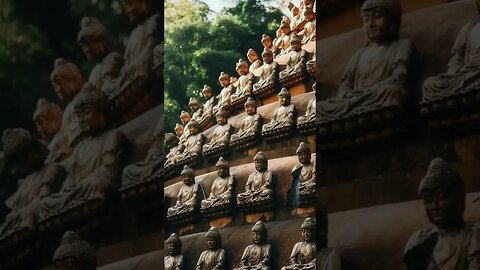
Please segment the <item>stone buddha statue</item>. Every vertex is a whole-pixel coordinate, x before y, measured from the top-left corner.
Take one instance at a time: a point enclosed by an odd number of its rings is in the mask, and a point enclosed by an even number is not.
[[[253,74],[249,72],[249,68],[247,62],[241,59],[240,58],[236,65],[236,70],[240,77],[238,79],[238,85],[237,85],[235,93],[231,95],[231,98],[232,104],[236,102],[246,98],[251,95],[252,91],[252,87],[254,78]]]
[[[268,169],[268,159],[262,151],[259,151],[254,158],[255,169],[256,171],[249,175],[245,188],[245,192],[237,194],[237,205],[242,206],[254,203],[269,201],[273,199],[273,190],[271,189],[272,181],[272,173]]]
[[[182,180],[184,185],[180,189],[177,196],[177,200],[175,205],[168,208],[167,213],[167,219],[183,214],[189,213],[193,213],[197,207],[198,203],[199,195],[199,184],[195,183],[195,174],[193,170],[187,165],[185,165],[181,173]]]
[[[316,177],[316,166],[315,162],[311,162],[311,150],[309,146],[302,141],[296,151],[297,156],[300,163],[295,165],[292,171],[292,175],[299,180],[299,190],[300,198],[307,196],[311,196],[315,197]]]
[[[95,250],[91,247],[89,243],[81,239],[78,234],[72,231],[68,231],[63,234],[60,245],[55,251],[53,257],[53,262],[56,270],[95,270],[97,266]]]
[[[321,123],[327,121],[357,115],[364,112],[384,108],[403,108],[407,92],[406,85],[409,66],[414,61],[414,47],[411,41],[403,39],[399,40],[398,35],[401,17],[400,7],[389,0],[366,0],[361,8],[365,31],[370,41],[369,45],[357,51],[351,59],[341,80],[337,96],[317,103],[317,117]]]
[[[107,201],[112,193],[116,191],[119,185],[118,180],[121,175],[121,164],[123,157],[123,152],[126,141],[125,135],[120,130],[107,130],[107,122],[109,124],[107,99],[104,93],[86,82],[81,91],[76,97],[74,101],[75,114],[79,121],[83,138],[78,144],[71,156],[71,163],[68,174],[59,192],[43,198],[39,214],[40,221],[75,211],[76,207],[88,204],[93,211]],[[84,213],[87,215],[92,213]]]
[[[219,231],[215,228],[210,228],[208,232],[205,235],[206,244],[208,249],[202,252],[197,262],[195,270],[220,270],[225,269],[225,264],[226,252],[222,247],[221,236]]]
[[[180,143],[178,142],[180,142],[179,138],[172,133],[168,133],[166,134],[165,135],[165,141],[169,143],[171,146],[169,153],[166,156],[165,167],[171,166],[176,164],[177,158],[180,153],[183,152],[184,145]]]
[[[262,58],[265,63],[260,67],[261,71],[260,75],[257,82],[253,85],[253,93],[256,95],[260,95],[263,91],[269,92],[270,88],[273,92],[275,90],[275,86],[278,74],[278,66],[277,62],[273,61],[273,52],[268,49],[265,49],[262,54]]]
[[[233,197],[232,192],[234,182],[234,178],[230,175],[228,162],[221,156],[216,164],[216,168],[218,176],[214,181],[211,187],[209,197],[201,201],[201,210],[207,210],[213,208],[217,208],[227,206],[231,206]]]
[[[480,232],[478,224],[466,224],[462,215],[465,209],[465,186],[461,177],[457,172],[453,171],[447,163],[442,158],[436,158],[431,161],[426,174],[421,181],[419,187],[419,193],[422,198],[429,221],[433,224],[433,228],[423,229],[415,232],[408,241],[404,253],[404,260],[406,269],[439,269],[443,270],[470,269],[480,268]]]
[[[193,113],[191,117],[191,119],[196,120],[194,121],[200,122],[202,119],[203,113],[203,109],[201,108],[199,103],[197,99],[193,98],[190,98],[189,102],[189,106]]]
[[[37,131],[41,138],[47,142],[50,142],[61,128],[62,117],[63,113],[62,109],[57,104],[48,101],[42,98],[38,100],[36,110],[34,111],[33,118]]]
[[[183,126],[186,127],[187,127],[187,125],[191,119],[191,115],[187,112],[183,110],[182,110],[179,117]],[[179,137],[181,141],[182,141],[186,140],[189,136],[190,132],[188,128],[185,131],[185,128],[181,136]],[[182,137],[183,135],[183,139]]]
[[[184,148],[182,153],[179,154],[177,158],[177,162],[191,158],[197,158],[202,152],[202,148],[204,141],[204,135],[201,133],[199,133],[198,126],[198,122],[194,120],[190,120],[188,124],[187,123],[187,128],[189,132],[183,145]]]
[[[450,59],[448,64],[448,68],[446,73],[431,77],[425,80],[423,87],[423,101],[428,102],[444,98],[452,95],[465,93],[470,91],[479,89],[480,85],[480,19],[466,24],[461,30],[457,37],[450,54]],[[476,10],[480,15],[480,1],[473,0]]]
[[[230,112],[231,104],[231,96],[233,91],[233,86],[230,82],[230,77],[227,73],[221,72],[221,73],[218,79],[220,84],[223,88],[217,98],[218,98],[218,103],[214,107],[214,112],[221,108],[228,112],[229,110]]]
[[[302,13],[302,14],[304,18],[307,22],[304,27],[303,32],[303,37],[301,43],[303,44],[307,44],[308,42],[315,41],[316,39],[316,17],[314,11],[311,7],[307,6],[303,8]]]
[[[258,55],[252,48],[250,48],[247,53],[247,58],[250,63],[249,70],[249,72],[253,74],[255,70],[262,66],[262,61],[259,60]]]
[[[282,71],[280,71],[279,76],[280,80],[285,87],[292,84],[286,84],[290,81],[289,78],[300,76],[304,72],[305,68],[306,60],[306,51],[302,49],[302,45],[300,37],[296,35],[292,35],[291,42],[291,52],[287,61],[286,68]]]
[[[95,67],[91,70],[88,81],[98,89],[107,88],[113,78],[117,77],[123,64],[123,60],[120,54],[112,51],[110,45],[111,41],[106,28],[96,18],[84,17],[81,22],[81,29],[78,34],[77,40],[83,51],[87,59],[95,63]]]
[[[294,124],[294,118],[295,108],[293,104],[290,104],[291,98],[290,91],[283,87],[281,91],[278,95],[280,106],[276,108],[269,123],[264,124],[262,128],[262,134],[276,130],[284,128],[291,128]]]
[[[302,17],[300,13],[300,9],[291,2],[290,3],[289,1],[288,6],[289,9],[292,14],[292,19],[290,25],[291,30],[295,33],[297,28],[297,27],[301,22]]]
[[[261,42],[265,51],[267,49],[271,51],[273,52],[271,53],[275,53],[273,46],[273,42],[270,36],[266,34],[262,34]]]
[[[175,133],[176,135],[179,139],[180,143],[182,143],[182,144],[186,141],[186,137],[187,137],[185,132],[184,131],[184,126],[180,124],[176,123],[175,128]]]
[[[251,137],[256,137],[259,132],[259,126],[260,128],[262,118],[257,112],[257,103],[253,98],[249,97],[244,105],[246,114],[247,114],[243,119],[239,129],[237,132],[231,135],[230,142],[235,145],[237,141]]]
[[[218,148],[227,148],[230,140],[231,130],[232,130],[231,126],[227,121],[227,113],[221,109],[216,112],[216,119],[218,126],[214,130],[208,137],[208,143],[203,144],[203,152],[204,154]]]
[[[300,126],[307,123],[315,123],[316,119],[316,98],[313,98],[307,105],[307,107],[304,115],[298,117],[297,122],[297,126]],[[312,87],[314,93],[315,91],[316,93],[316,83],[314,83]]]
[[[27,130],[20,128],[14,129],[7,129],[3,132],[2,141],[2,146],[5,157],[5,160],[12,175],[19,178],[17,190],[5,201],[5,205],[10,211],[4,218],[0,228],[0,242],[6,238],[20,232],[33,232],[36,228],[35,215],[38,210],[41,199],[58,190],[65,176],[66,172],[64,168],[55,163],[43,164],[48,152],[48,150],[42,142],[34,138]]]
[[[290,257],[290,265],[280,268],[283,270],[311,270],[316,269],[316,235],[315,237],[316,226],[315,219],[311,217],[307,217],[301,226],[301,230],[304,241],[296,243],[293,248]]]
[[[271,246],[267,243],[268,239],[267,234],[267,229],[262,221],[257,221],[251,230],[251,233],[253,244],[246,247],[242,256],[240,260],[240,267],[233,270],[270,270]]]
[[[164,264],[165,270],[183,270],[184,258],[183,260],[182,249],[182,243],[179,237],[176,233],[172,233],[165,242],[165,244],[168,254],[164,259]]]
[[[201,125],[201,126],[205,126],[204,122],[210,122],[214,116],[216,111],[214,111],[214,107],[217,103],[217,98],[213,95],[213,91],[211,87],[207,85],[204,85],[202,92],[205,102],[203,106],[203,113],[200,121]]]
[[[277,42],[275,43],[274,41],[274,46],[278,47],[279,53],[275,55],[277,55],[277,56],[286,54],[287,53],[291,50],[291,39],[294,34],[292,32],[290,28],[290,24],[288,23],[283,23],[280,25],[279,32],[280,30],[280,35],[281,36],[277,37]]]

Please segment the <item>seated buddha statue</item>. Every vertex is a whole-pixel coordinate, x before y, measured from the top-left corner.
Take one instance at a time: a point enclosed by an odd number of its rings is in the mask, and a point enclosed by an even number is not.
[[[260,67],[261,65],[262,67],[262,62],[263,61],[259,60],[258,55],[254,49],[250,48],[247,53],[247,58],[250,63],[249,70],[250,73],[254,74],[254,71]]]
[[[33,120],[35,124],[36,129],[42,140],[49,142],[53,139],[60,129],[61,128],[61,124],[63,112],[61,108],[57,104],[48,101],[44,99],[39,99],[37,103],[37,107],[33,115]]]
[[[222,244],[221,237],[220,233],[217,228],[210,228],[205,235],[205,239],[206,243],[208,249],[202,252],[197,262],[195,270],[221,270],[225,269],[225,264],[226,254],[225,249],[222,248]]]
[[[286,68],[279,73],[280,82],[286,87],[292,85],[296,83],[301,82],[303,73],[305,71],[306,57],[306,51],[302,49],[302,45],[300,37],[296,35],[292,35],[291,42],[291,51],[288,57]]]
[[[168,167],[176,164],[177,158],[180,153],[183,152],[184,145],[180,143],[178,142],[180,142],[179,138],[172,133],[166,133],[165,136],[165,142],[169,143],[171,147],[169,152],[166,156],[165,167]]]
[[[202,212],[210,210],[213,208],[222,208],[231,206],[233,197],[232,192],[234,182],[234,178],[230,175],[229,166],[228,162],[221,156],[216,164],[216,167],[218,178],[215,179],[211,187],[209,197],[201,201],[201,210]]]
[[[307,22],[304,27],[303,32],[303,37],[301,42],[302,44],[306,44],[312,41],[316,41],[316,17],[314,11],[311,7],[307,6],[303,8],[302,13],[302,14],[304,18]]]
[[[195,174],[193,170],[186,164],[181,172],[182,181],[184,185],[180,189],[178,193],[177,198],[176,204],[168,208],[167,213],[167,219],[172,219],[172,217],[187,213],[192,214],[196,209],[198,205],[199,193],[199,184],[195,183]]]
[[[224,148],[228,147],[230,139],[231,131],[232,130],[231,126],[227,121],[227,113],[221,109],[217,111],[216,116],[217,125],[212,133],[208,137],[208,143],[203,144],[203,151],[204,155],[216,149]]]
[[[270,92],[275,90],[275,85],[277,80],[278,72],[279,68],[277,63],[273,59],[273,54],[271,50],[265,49],[262,54],[262,58],[264,63],[260,68],[261,72],[259,76],[258,81],[253,86],[253,93],[258,96],[259,95],[263,96],[264,92],[270,93]]]
[[[292,171],[292,175],[299,180],[299,190],[300,200],[303,197],[315,197],[316,177],[316,163],[311,161],[311,150],[307,144],[302,141],[296,151],[297,156],[300,163],[295,165]]]
[[[198,122],[202,119],[203,111],[203,109],[201,108],[199,103],[197,99],[193,98],[190,98],[189,103],[190,104],[188,104],[193,113],[191,117],[191,119],[192,119]]]
[[[198,122],[194,120],[190,120],[187,126],[189,133],[183,145],[183,151],[178,155],[177,159],[177,163],[188,160],[198,158],[202,152],[202,148],[204,141],[204,135],[201,133],[199,133],[198,126]]]
[[[182,252],[182,244],[181,240],[177,234],[176,233],[172,233],[165,242],[165,246],[167,250],[168,255],[164,257],[164,264],[165,270],[183,270],[184,262],[184,260]]]
[[[233,270],[270,270],[271,249],[271,245],[267,244],[268,237],[266,228],[262,221],[257,221],[251,230],[251,233],[253,244],[246,247],[244,251],[240,260],[240,267]]]
[[[245,188],[245,192],[237,194],[237,205],[240,207],[261,202],[267,202],[273,200],[272,179],[272,172],[268,170],[268,160],[262,151],[259,151],[254,158],[255,169],[256,171],[249,175]]]
[[[239,102],[241,102],[241,100],[245,100],[251,95],[252,91],[252,87],[254,78],[253,74],[249,72],[249,68],[247,62],[241,59],[237,62],[236,66],[236,70],[240,77],[238,79],[238,85],[237,85],[235,93],[231,95],[231,100],[232,104]]]
[[[247,114],[243,119],[239,129],[237,132],[231,135],[230,142],[232,145],[236,146],[240,140],[249,139],[247,140],[254,139],[259,134],[262,118],[257,112],[257,103],[253,98],[249,97],[244,105],[246,114]]]
[[[315,237],[316,226],[314,218],[310,217],[307,217],[301,226],[301,230],[304,241],[296,243],[293,248],[290,257],[290,265],[280,268],[283,270],[312,270],[316,269],[316,235]]]
[[[214,111],[214,107],[217,103],[217,98],[213,95],[213,91],[211,87],[207,85],[204,85],[202,92],[205,102],[203,106],[203,111],[202,116],[199,122],[202,129],[205,129],[212,125],[213,119],[215,114]]]
[[[307,107],[304,115],[298,117],[297,122],[297,127],[310,123],[312,123],[314,124],[316,120],[316,98],[313,98],[307,105]],[[316,93],[316,83],[314,83],[312,87],[314,93],[315,91]]]
[[[234,90],[233,86],[230,82],[230,77],[227,73],[221,72],[221,73],[218,79],[221,86],[223,87],[220,93],[217,97],[218,99],[218,103],[214,107],[214,113],[219,109],[221,108],[226,111],[229,112],[231,108],[231,95],[233,94]]]
[[[282,89],[278,96],[280,102],[280,106],[276,108],[269,123],[264,124],[262,128],[262,134],[263,136],[267,135],[272,132],[274,132],[280,129],[288,129],[292,128],[294,124],[294,120],[295,108],[293,104],[290,104],[291,98],[290,92],[286,88],[282,88]]]

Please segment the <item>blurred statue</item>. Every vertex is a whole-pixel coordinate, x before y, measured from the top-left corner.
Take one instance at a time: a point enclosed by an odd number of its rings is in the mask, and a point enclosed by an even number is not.
[[[262,54],[262,56],[264,63],[260,68],[261,72],[259,77],[258,82],[253,85],[253,93],[256,95],[260,95],[269,94],[275,91],[275,87],[278,74],[278,70],[279,70],[277,62],[273,62],[273,54],[271,50],[265,49]]]
[[[187,137],[185,132],[184,131],[184,126],[180,124],[176,123],[175,128],[175,133],[176,135],[179,139],[182,144],[186,141]]]
[[[219,231],[215,228],[210,228],[208,232],[205,234],[205,238],[208,250],[202,252],[198,260],[195,270],[220,270],[225,269],[225,259],[226,255],[225,251],[222,247],[221,236]]]
[[[228,162],[221,156],[216,164],[216,168],[218,176],[214,181],[211,187],[209,197],[201,201],[201,210],[206,209],[212,208],[216,208],[226,206],[230,207],[232,203],[232,192],[234,180],[233,176],[230,175]]]
[[[197,207],[198,203],[198,198],[199,185],[195,181],[195,174],[193,170],[189,166],[185,165],[181,173],[182,179],[184,185],[180,189],[177,196],[177,200],[175,205],[167,209],[167,219],[171,219],[172,217],[181,215],[182,214],[193,213]]]
[[[269,35],[263,34],[262,35],[261,42],[264,48],[265,51],[267,49],[272,50],[272,40]]]
[[[258,54],[251,48],[250,48],[247,53],[247,58],[251,64],[250,64],[249,68],[249,72],[253,74],[255,70],[262,66],[262,62],[258,59]]]
[[[72,269],[79,270],[95,270],[97,266],[95,250],[91,247],[89,243],[81,239],[78,234],[72,231],[68,231],[63,234],[60,245],[55,251],[53,257],[53,261],[55,266],[57,270],[68,270]]]
[[[307,217],[301,226],[301,230],[304,241],[296,243],[293,248],[290,258],[290,265],[280,268],[283,270],[311,270],[316,269],[316,238],[315,234],[316,226],[314,218],[310,217]]]
[[[273,199],[273,190],[271,189],[272,181],[272,173],[268,169],[268,160],[262,151],[259,151],[254,158],[255,168],[256,171],[251,174],[248,179],[245,188],[245,192],[237,194],[237,203],[239,206],[253,203],[269,201]]]
[[[168,254],[164,259],[164,264],[165,270],[183,270],[183,263],[184,261],[182,253],[182,243],[179,237],[176,233],[172,233],[169,237],[165,242],[165,244]]]
[[[214,130],[209,136],[209,142],[203,145],[203,153],[212,151],[218,148],[224,148],[228,147],[228,144],[230,140],[231,130],[231,125],[227,121],[227,113],[221,109],[216,112],[216,118],[218,125]]]
[[[246,114],[247,114],[243,119],[239,129],[236,133],[232,134],[230,141],[232,145],[237,145],[237,142],[250,138],[254,139],[259,133],[259,128],[261,124],[261,116],[257,112],[257,105],[255,100],[249,97],[244,105]]]
[[[193,113],[193,114],[191,117],[191,119],[196,120],[194,121],[200,122],[202,118],[203,114],[203,109],[201,108],[199,103],[197,99],[193,98],[190,98],[189,102],[189,106]]]
[[[37,132],[44,141],[50,142],[61,128],[61,124],[63,112],[61,108],[57,104],[48,101],[44,99],[39,99],[37,103],[37,107],[33,115],[33,120],[35,124]]]
[[[292,14],[292,18],[293,18],[290,24],[290,27],[293,32],[297,32],[296,31],[297,26],[301,23],[301,18],[300,9],[291,2],[289,2],[288,5],[288,7]]]
[[[184,151],[183,150],[184,146],[183,144],[179,144],[179,138],[172,133],[167,133],[165,136],[165,141],[169,143],[171,146],[169,153],[166,156],[165,167],[172,166],[170,165],[175,165],[179,154]]]
[[[258,221],[251,229],[253,244],[246,247],[242,256],[240,260],[240,267],[233,270],[270,270],[271,246],[267,242],[267,230],[265,226],[262,221]]]
[[[316,39],[316,17],[313,9],[307,6],[302,10],[303,16],[304,18],[307,22],[304,27],[303,32],[303,37],[301,43],[303,44],[307,44],[308,42],[315,41]]]

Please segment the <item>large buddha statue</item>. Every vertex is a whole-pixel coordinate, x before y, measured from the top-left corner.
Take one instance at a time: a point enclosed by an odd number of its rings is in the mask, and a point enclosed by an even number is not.
[[[311,270],[316,269],[316,235],[315,237],[316,226],[315,219],[311,217],[307,217],[301,226],[301,230],[304,241],[296,243],[293,248],[290,257],[290,265],[280,268],[283,270]]]
[[[41,222],[56,216],[70,213],[82,205],[89,205],[90,211],[95,211],[108,200],[111,194],[116,191],[119,185],[118,180],[121,175],[121,165],[126,138],[120,130],[107,130],[107,123],[109,123],[107,101],[105,94],[86,82],[81,91],[76,97],[74,101],[75,114],[79,120],[83,138],[79,143],[72,154],[69,172],[59,192],[43,198],[39,215]],[[95,213],[83,213],[87,215]]]
[[[413,60],[414,47],[411,41],[405,39],[399,40],[398,35],[401,17],[400,6],[389,0],[368,0],[363,3],[361,10],[365,30],[370,43],[365,47],[357,51],[351,59],[341,80],[337,96],[317,103],[317,117],[320,123],[337,119],[343,118],[378,109],[387,108],[403,109],[407,93],[406,85],[409,66]]]
[[[220,93],[217,97],[218,98],[218,102],[216,106],[214,106],[214,112],[221,108],[226,111],[229,112],[231,108],[231,96],[234,90],[233,91],[233,86],[230,82],[230,77],[227,73],[221,72],[221,73],[218,79],[221,86],[223,87]]]
[[[181,173],[182,180],[184,185],[180,189],[178,193],[177,198],[176,204],[168,208],[167,213],[167,219],[172,219],[176,216],[184,214],[193,214],[197,208],[199,199],[199,184],[195,183],[195,173],[189,166],[185,165]]]
[[[246,114],[247,114],[243,119],[239,129],[236,133],[232,134],[230,139],[231,145],[237,146],[237,145],[241,144],[241,141],[245,141],[245,144],[248,141],[254,140],[259,133],[262,120],[261,116],[257,112],[257,103],[253,98],[249,97],[244,105]]]
[[[37,107],[33,115],[33,120],[35,124],[37,131],[41,138],[47,142],[50,142],[61,128],[62,117],[63,113],[62,109],[57,104],[48,101],[44,99],[39,99],[37,103]]]
[[[300,83],[303,79],[303,74],[305,70],[306,58],[306,51],[302,49],[302,45],[300,37],[296,35],[292,35],[291,42],[291,51],[288,57],[286,68],[284,70],[280,71],[279,75],[280,81],[284,87],[292,86],[292,85]]]
[[[232,192],[233,188],[234,180],[233,176],[230,175],[229,166],[228,162],[221,156],[216,164],[216,167],[218,178],[215,179],[211,187],[209,197],[201,201],[201,211],[204,212],[217,208],[221,208],[223,209],[231,206],[233,196]]]
[[[259,60],[258,55],[254,49],[250,48],[247,53],[247,58],[250,63],[249,70],[250,73],[254,74],[254,71],[260,67],[261,65],[262,67],[262,62],[263,61]]]
[[[253,244],[246,247],[240,260],[240,267],[233,270],[270,270],[271,249],[271,245],[267,243],[268,239],[267,230],[265,226],[262,221],[257,221],[251,230],[251,233]]]
[[[221,270],[225,269],[225,265],[226,253],[222,246],[221,236],[219,231],[215,228],[210,228],[205,235],[205,239],[208,250],[202,252],[197,262],[195,270]]]
[[[314,11],[311,7],[307,6],[303,8],[302,13],[303,17],[307,22],[304,27],[303,30],[303,37],[301,43],[303,44],[307,44],[308,42],[315,41],[316,39],[316,17]]]
[[[240,207],[245,207],[248,205],[267,202],[273,200],[272,179],[272,172],[268,170],[268,159],[262,151],[259,151],[254,158],[255,169],[256,171],[249,175],[245,188],[245,192],[237,194],[237,205]]]
[[[202,120],[203,110],[200,106],[200,105],[197,99],[195,98],[190,98],[189,103],[190,104],[188,104],[193,113],[191,117],[191,119],[195,120],[195,121],[199,122]]]
[[[183,270],[184,260],[182,253],[182,244],[181,240],[177,234],[176,233],[172,233],[165,242],[166,250],[167,248],[168,255],[164,257],[164,264],[165,270]]]
[[[81,22],[81,30],[79,31],[77,40],[83,51],[87,59],[95,63],[95,67],[91,70],[88,81],[98,89],[107,88],[113,78],[117,77],[121,69],[123,60],[120,54],[112,51],[110,45],[111,41],[106,29],[96,18],[84,17]]]
[[[203,144],[203,151],[204,155],[208,153],[214,153],[212,152],[222,151],[219,149],[223,149],[227,148],[230,140],[231,130],[232,130],[231,126],[227,121],[227,113],[221,109],[216,112],[216,119],[218,126],[214,130],[208,137],[208,143]]]
[[[298,158],[300,163],[295,165],[292,171],[293,177],[299,179],[299,191],[300,199],[307,197],[315,197],[316,177],[316,163],[311,161],[311,150],[309,146],[302,141],[296,151]]]
[[[273,52],[267,49],[265,49],[262,54],[262,58],[265,63],[260,67],[261,71],[258,80],[253,86],[253,93],[258,96],[264,96],[272,93],[275,89],[278,73],[278,66],[277,62],[273,61]]]
[[[269,123],[264,124],[262,128],[262,136],[270,136],[270,133],[275,133],[279,130],[288,130],[288,131],[292,128],[294,124],[294,120],[295,108],[293,104],[290,104],[291,98],[290,91],[283,87],[281,91],[278,95],[279,100],[280,104],[275,110]]]
[[[97,265],[96,261],[96,257],[95,250],[91,247],[89,243],[81,239],[78,234],[72,231],[68,231],[63,234],[60,245],[55,251],[53,257],[53,262],[57,270],[68,270],[72,269],[77,270],[95,270]]]
[[[235,93],[231,95],[231,100],[232,104],[240,103],[245,100],[251,95],[254,78],[253,74],[249,72],[249,68],[247,62],[241,59],[240,58],[236,65],[236,70],[239,75],[238,82]]]
[[[57,164],[53,163],[43,164],[48,151],[45,145],[40,141],[34,138],[27,130],[20,128],[14,129],[7,129],[3,132],[2,141],[2,147],[8,167],[12,175],[19,178],[17,190],[5,201],[5,205],[10,211],[6,216],[0,226],[0,242],[6,238],[20,232],[29,234],[36,229],[35,215],[38,210],[41,199],[58,190],[66,174],[65,170]]]
[[[425,80],[423,87],[423,101],[428,102],[444,98],[452,95],[461,94],[474,90],[480,89],[480,21],[478,19],[465,25],[461,30],[457,37],[450,54],[450,60],[448,64],[448,68],[446,73],[431,77]],[[480,1],[473,0],[476,10],[480,15]]]
[[[429,221],[433,224],[433,228],[422,229],[414,233],[407,242],[404,254],[404,259],[405,265],[407,270],[418,269],[437,269],[446,270],[469,269],[475,269],[480,267],[480,232],[478,224],[468,224],[464,222],[463,213],[465,209],[465,186],[462,179],[458,173],[452,170],[448,164],[441,158],[436,158],[431,161],[427,173],[421,181],[419,187],[419,193],[422,198]]]
[[[187,126],[189,133],[183,145],[184,148],[182,152],[178,155],[177,159],[177,163],[180,162],[184,162],[187,160],[193,160],[199,157],[202,152],[202,148],[204,141],[204,136],[201,132],[200,134],[198,128],[198,123],[194,120],[190,120]]]

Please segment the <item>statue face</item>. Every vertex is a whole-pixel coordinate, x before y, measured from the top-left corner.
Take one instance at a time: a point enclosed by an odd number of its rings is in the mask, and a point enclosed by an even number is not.
[[[461,205],[458,199],[450,192],[443,188],[436,188],[438,189],[427,190],[422,193],[422,197],[427,214],[430,221],[432,223],[435,225],[442,225],[447,224],[463,214],[463,210]]]
[[[182,114],[180,117],[183,124],[185,124],[189,122],[191,118],[192,117],[188,114]]]
[[[229,174],[229,167],[227,166],[217,166],[216,169],[218,175],[223,178],[224,177],[228,176]]]
[[[258,57],[256,53],[251,53],[247,54],[248,61],[249,60],[252,64],[256,59],[257,61]]]
[[[298,41],[293,41],[291,42],[291,46],[294,51],[300,51],[301,49],[301,47],[302,45],[300,40],[296,40]]]
[[[307,228],[303,228],[302,230],[301,228],[302,234],[302,235],[305,241],[308,241],[313,240],[313,236],[312,229]]]
[[[182,136],[184,132],[184,128],[183,126],[179,126],[175,128],[175,132],[177,136],[178,137]]]
[[[189,125],[189,128],[188,128],[191,135],[196,135],[198,132],[198,130],[196,126],[194,125]]]
[[[261,232],[257,232],[253,231],[255,232],[251,232],[252,238],[254,244],[260,244],[264,241],[262,241],[263,236],[262,238],[262,234]]]
[[[220,81],[220,85],[223,87],[225,87],[229,85],[230,83],[230,78],[228,77],[223,77],[218,81]]]
[[[255,167],[255,169],[258,171],[265,171],[267,169],[266,162],[262,160],[256,160],[254,161]]]
[[[182,182],[186,185],[190,185],[194,183],[194,176],[187,174],[183,174],[182,177]]]
[[[388,32],[390,21],[386,9],[381,7],[377,7],[372,9],[366,10],[362,13],[364,28],[368,37],[371,42],[378,43],[383,42],[388,40],[389,36]]]
[[[245,109],[245,111],[248,115],[252,115],[256,113],[256,106],[252,105],[247,105]]]
[[[216,240],[212,237],[208,236],[207,238],[206,236],[206,242],[207,248],[211,250],[215,249],[217,245]]]
[[[89,134],[94,133],[104,128],[106,124],[106,120],[103,112],[96,109],[90,104],[83,104],[79,108],[75,108],[75,114],[79,121],[80,126],[82,133]]]
[[[60,100],[68,101],[72,100],[75,95],[79,90],[81,86],[76,86],[73,80],[69,80],[62,76],[58,75],[53,78],[51,82],[54,88],[56,94]]]
[[[273,59],[273,55],[269,53],[264,53],[263,55],[262,53],[262,58],[264,62],[268,64],[272,63]]]
[[[195,112],[199,109],[199,104],[197,103],[193,103],[189,105],[192,111]]]
[[[269,38],[267,38],[261,41],[262,45],[266,48],[270,48],[272,45],[272,40]]]
[[[301,164],[306,164],[310,163],[311,155],[311,154],[306,151],[302,151],[298,153],[297,152],[298,159]]]
[[[168,243],[167,244],[167,250],[168,254],[172,256],[172,255],[176,255],[176,247],[174,243],[170,242]]]
[[[150,0],[122,0],[122,2],[125,12],[128,17],[130,21],[130,23],[140,23],[145,17],[149,15],[151,7],[151,5]]]
[[[239,65],[236,69],[237,73],[240,75],[244,75],[248,73],[248,66],[244,64]]]
[[[226,124],[226,118],[222,115],[217,115],[216,118],[217,122],[219,125],[223,125]]]
[[[105,41],[98,38],[86,37],[79,43],[80,45],[82,50],[86,57],[89,61],[101,61],[106,51],[106,46]]]
[[[41,114],[34,120],[36,128],[37,131],[41,138],[46,141],[49,142],[58,131],[60,129],[61,123],[54,121],[48,121],[46,117],[45,116]]]
[[[290,104],[290,98],[286,95],[281,95],[280,97],[279,95],[279,100],[281,105],[284,106],[286,106]]]
[[[208,90],[205,90],[202,92],[205,99],[208,100],[212,97],[212,91]]]

